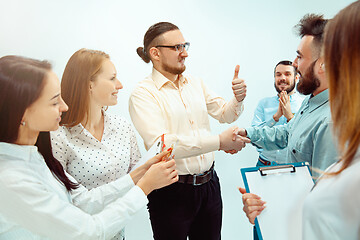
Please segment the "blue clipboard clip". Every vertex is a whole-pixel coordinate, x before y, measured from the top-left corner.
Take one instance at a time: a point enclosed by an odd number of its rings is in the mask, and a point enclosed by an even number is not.
[[[265,176],[269,174],[276,174],[285,172],[286,171],[276,172],[264,173],[266,172],[274,170],[285,169],[291,169],[290,172],[291,173],[295,173],[296,171],[295,166],[293,165],[274,165],[276,166],[261,167],[260,166],[259,171],[261,175],[261,176]]]

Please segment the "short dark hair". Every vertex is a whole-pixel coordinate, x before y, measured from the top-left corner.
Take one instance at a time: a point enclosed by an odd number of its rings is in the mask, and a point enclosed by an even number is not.
[[[296,68],[293,66],[291,61],[287,60],[283,60],[283,61],[278,62],[275,67],[274,70],[274,77],[275,75],[277,66],[280,65],[284,65],[289,66],[289,65],[293,67],[294,75],[296,75]]]
[[[323,15],[311,14],[306,14],[299,22],[295,27],[297,31],[297,33],[301,38],[308,35],[309,36],[314,36],[313,43],[314,50],[317,55],[317,57],[320,56],[321,48],[323,44],[323,40],[324,30],[326,25],[328,21],[328,19],[324,19]]]
[[[143,41],[144,47],[138,47],[136,51],[139,56],[147,63],[149,63],[151,59],[150,58],[148,54],[149,49],[158,44],[155,44],[157,38],[161,35],[167,32],[174,30],[178,30],[179,28],[175,25],[171,23],[167,22],[159,22],[149,27],[147,31],[144,36],[144,40]]]

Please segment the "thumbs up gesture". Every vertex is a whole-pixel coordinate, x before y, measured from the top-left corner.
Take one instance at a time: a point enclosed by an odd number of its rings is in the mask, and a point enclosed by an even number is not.
[[[238,75],[240,67],[238,64],[235,69],[234,77],[232,81],[232,87],[234,95],[237,101],[239,102],[243,101],[246,95],[246,85],[244,80],[239,78],[238,79]]]

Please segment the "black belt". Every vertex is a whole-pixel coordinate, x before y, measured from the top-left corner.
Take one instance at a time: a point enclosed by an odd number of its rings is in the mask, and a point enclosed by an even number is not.
[[[262,164],[263,164],[267,166],[267,165],[271,165],[271,162],[261,158],[260,156],[258,159]]]
[[[215,170],[214,169],[214,163],[211,168],[207,171],[203,173],[191,175],[192,174],[184,175],[179,175],[179,179],[178,182],[181,183],[190,184],[195,186],[204,184],[211,180],[213,178]]]

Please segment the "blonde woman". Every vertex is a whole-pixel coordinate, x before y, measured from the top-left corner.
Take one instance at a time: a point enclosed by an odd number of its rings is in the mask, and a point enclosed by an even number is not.
[[[114,65],[111,61],[108,54],[101,51],[85,49],[80,49],[72,55],[67,64],[64,71],[61,83],[61,88],[64,101],[68,104],[69,110],[64,114],[60,123],[61,127],[55,132],[51,132],[53,147],[53,154],[62,164],[65,170],[71,175],[80,183],[88,189],[104,185],[117,179],[129,173],[132,168],[140,158],[140,154],[137,143],[134,131],[130,124],[123,118],[119,116],[109,114],[104,110],[109,106],[117,105],[117,95],[123,86],[117,77],[117,73]],[[124,230],[122,230],[114,239],[124,239]]]

